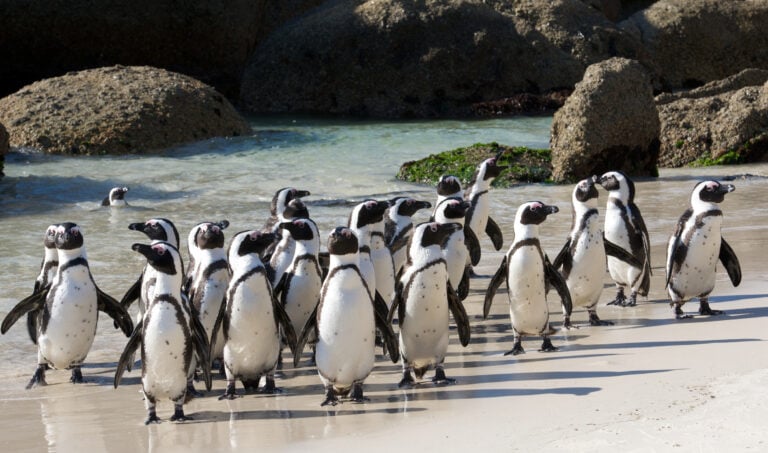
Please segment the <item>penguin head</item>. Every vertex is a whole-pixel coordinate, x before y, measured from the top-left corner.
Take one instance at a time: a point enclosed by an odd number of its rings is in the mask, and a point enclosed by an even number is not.
[[[279,224],[280,230],[287,230],[290,234],[292,238],[298,241],[311,240],[318,236],[318,231],[314,221],[307,218],[301,218],[299,219],[295,219],[289,222],[283,222]]]
[[[280,216],[291,200],[310,195],[309,190],[301,190],[291,187],[286,187],[278,190],[273,197],[270,207],[271,216]]]
[[[462,190],[460,181],[456,176],[448,175],[442,175],[437,184],[437,195],[445,197],[455,195],[457,194],[460,195]]]
[[[574,204],[577,202],[586,203],[590,200],[595,199],[595,200],[599,197],[599,193],[596,187],[598,180],[597,176],[592,176],[592,177],[584,179],[578,182],[573,191],[573,198]]]
[[[389,201],[389,207],[390,211],[395,213],[398,216],[412,217],[418,210],[423,209],[431,208],[431,203],[426,201],[421,201],[408,197],[397,197]]]
[[[500,175],[503,170],[507,168],[507,166],[499,165],[499,159],[502,153],[500,153],[496,156],[485,160],[478,166],[477,175],[478,180],[486,181],[490,181],[494,179]]]
[[[351,228],[359,229],[382,221],[384,212],[385,212],[389,205],[388,201],[380,201],[368,199],[354,207],[348,221],[348,226]]]
[[[602,175],[599,180],[599,184],[605,189],[611,192],[611,196],[619,198],[623,203],[633,202],[635,193],[634,183],[621,171],[610,171]]]
[[[358,239],[356,234],[349,228],[338,226],[329,235],[327,248],[331,255],[337,255],[358,254]]]
[[[449,197],[439,203],[436,209],[435,215],[435,219],[442,223],[450,223],[453,221],[459,221],[463,224],[465,216],[470,206],[471,205],[460,197]]]
[[[288,202],[283,213],[283,218],[287,220],[297,218],[309,218],[308,210],[306,206],[300,198],[294,198]]]
[[[142,222],[129,224],[128,228],[131,230],[143,232],[148,238],[154,241],[161,241],[171,243],[174,247],[178,247],[179,241],[179,234],[174,224],[170,220],[163,218],[153,218],[141,223]]]
[[[438,245],[442,248],[451,234],[462,229],[463,225],[456,223],[447,223],[430,222],[420,224],[416,229],[412,238],[413,241],[418,241],[418,243],[421,247],[426,248],[434,245]]]
[[[84,241],[82,231],[80,227],[74,223],[70,222],[59,224],[56,230],[55,240],[56,248],[60,250],[74,250],[83,247]]]
[[[230,225],[226,219],[218,222],[204,222],[199,224],[195,227],[194,242],[195,246],[199,249],[207,249],[224,248],[224,235],[223,230]]]
[[[170,275],[174,275],[182,269],[181,258],[177,248],[167,242],[156,242],[151,245],[136,243],[131,246],[133,250],[143,255],[147,260],[148,264],[160,272]]]
[[[519,207],[516,216],[516,223],[523,225],[539,225],[546,219],[548,215],[559,212],[559,209],[553,205],[547,205],[539,201],[533,201],[525,203]]]
[[[44,235],[43,241],[45,249],[56,249],[56,235],[59,225],[60,224],[53,224],[48,226]]]
[[[691,204],[694,205],[699,201],[707,203],[720,203],[723,201],[726,194],[735,190],[735,186],[728,184],[722,184],[717,181],[710,180],[698,183],[694,188],[692,195]]]
[[[110,191],[107,197],[102,200],[102,206],[124,206],[128,203],[125,202],[125,194],[129,191],[129,187],[113,187]]]
[[[239,232],[233,237],[228,255],[230,258],[230,262],[234,261],[234,258],[251,254],[261,255],[275,240],[277,234],[270,232],[264,232],[257,230],[250,230]]]

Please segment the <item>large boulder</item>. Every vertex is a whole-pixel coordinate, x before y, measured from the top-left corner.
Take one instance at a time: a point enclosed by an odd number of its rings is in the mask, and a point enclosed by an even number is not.
[[[404,2],[397,0],[341,0],[329,2],[274,32],[255,52],[244,74],[240,94],[241,107],[253,112],[315,112],[383,117],[428,117],[469,115],[473,104],[507,98],[518,93],[542,94],[572,86],[580,80],[587,66],[614,55],[635,56],[642,51],[638,41],[631,39],[600,11],[579,0],[492,2],[480,0],[447,0],[436,2]]]
[[[731,163],[764,161],[768,159],[768,71],[748,70],[721,81],[715,82],[685,93],[677,93],[672,100],[660,96],[658,108],[661,124],[659,165],[663,167],[679,167],[698,161]]]
[[[768,1],[676,0],[661,0],[640,11],[620,23],[620,27],[641,41],[657,66],[663,89],[667,90],[699,86],[705,83],[723,78],[745,68],[757,68],[768,69],[768,34],[765,27],[768,22]]]
[[[0,97],[7,95],[34,81],[61,75],[69,71],[116,65],[146,65],[163,68],[195,77],[231,97],[236,98],[244,65],[258,43],[276,27],[292,17],[320,4],[324,0],[234,0],[228,1],[190,0],[182,2],[162,0],[136,0],[127,2],[120,0],[16,0],[0,2]]]
[[[646,69],[636,61],[620,58],[612,58],[589,67],[562,108],[555,113],[551,128],[551,145],[554,180],[560,182],[572,181],[611,170],[620,170],[632,176],[657,176],[656,160],[658,156],[660,123],[653,96],[651,82]]]
[[[10,146],[38,149],[48,153],[65,154],[143,153],[189,142],[220,136],[235,136],[249,133],[250,129],[247,123],[226,99],[212,88],[190,77],[151,67],[129,67],[116,66],[76,72],[34,83],[0,100],[0,121],[7,126],[11,135]]]

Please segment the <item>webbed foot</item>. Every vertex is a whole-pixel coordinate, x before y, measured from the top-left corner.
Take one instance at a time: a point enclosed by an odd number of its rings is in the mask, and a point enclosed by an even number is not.
[[[398,384],[399,389],[400,388],[405,388],[409,389],[414,387],[415,381],[411,374],[409,370],[405,370],[404,372],[403,370],[403,376],[401,380]]]
[[[78,365],[72,369],[70,380],[71,383],[76,384],[84,383],[86,381],[84,381],[81,369]]]
[[[711,309],[709,304],[706,300],[701,300],[700,302],[699,313],[702,315],[709,315],[707,316],[720,315],[725,313],[725,312],[721,310],[717,310]]]
[[[219,395],[218,400],[225,400],[223,399],[233,400],[237,398],[238,397],[235,390],[235,385],[234,381],[228,382],[228,383],[224,393],[220,396]]]
[[[455,379],[449,378],[445,375],[444,369],[440,366],[437,366],[435,371],[435,375],[431,381],[436,385],[448,385],[457,383]]]
[[[153,408],[148,410],[148,416],[146,420],[145,421],[145,425],[147,425],[152,424],[150,423],[158,424],[162,422],[160,418],[156,415],[156,410]]]
[[[579,327],[572,324],[572,323],[569,316],[565,316],[563,326],[563,328],[570,330],[571,329],[578,329]]]
[[[257,393],[262,394],[279,394],[283,393],[283,389],[276,387],[274,379],[267,376],[265,385],[262,389],[258,390],[257,389]]]
[[[674,310],[675,318],[679,320],[680,319],[689,319],[694,317],[691,315],[685,315],[680,305],[675,304],[674,306]]]
[[[614,323],[610,321],[605,321],[600,319],[596,313],[590,313],[589,316],[589,321],[591,326],[603,326],[614,325]]]
[[[504,353],[504,356],[511,355],[517,355],[525,353],[523,346],[522,348],[521,340],[517,340],[514,344],[512,349],[511,350]]]
[[[48,365],[42,364],[38,366],[38,367],[29,382],[26,386],[25,389],[29,390],[30,389],[37,386],[46,386],[47,384],[45,377],[45,371]]]
[[[624,306],[626,305],[626,298],[624,294],[623,288],[619,288],[617,292],[617,294],[614,300],[610,302],[607,303],[607,305],[611,305]]]
[[[186,421],[193,420],[193,418],[184,414],[183,409],[181,406],[176,406],[173,416],[169,419],[172,421],[176,421],[181,422]]]
[[[559,348],[555,347],[552,343],[550,338],[549,337],[545,337],[542,344],[541,348],[538,352],[554,352],[559,350]]]
[[[358,403],[364,403],[371,400],[363,395],[363,387],[362,383],[354,383],[353,386],[350,397],[351,401]]]
[[[332,406],[336,406],[339,402],[339,400],[335,393],[335,392],[332,387],[328,387],[326,391],[326,399],[321,403],[321,407],[324,406],[330,405]]]

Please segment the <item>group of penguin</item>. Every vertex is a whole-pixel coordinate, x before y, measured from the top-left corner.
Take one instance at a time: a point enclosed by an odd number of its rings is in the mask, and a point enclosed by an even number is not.
[[[72,370],[72,383],[83,382],[81,367],[93,343],[99,311],[106,312],[129,339],[119,359],[113,385],[117,387],[139,351],[148,424],[161,421],[156,412],[157,400],[168,398],[174,403],[173,421],[188,420],[182,407],[187,399],[198,394],[193,384],[197,377],[211,390],[211,364],[218,363],[226,376],[227,386],[221,398],[236,398],[236,379],[247,389],[267,393],[279,392],[273,376],[288,345],[297,367],[308,344],[326,395],[322,405],[335,405],[343,398],[364,402],[363,383],[374,367],[377,346],[395,363],[402,362],[401,388],[410,388],[432,368],[434,384],[451,383],[443,368],[449,342],[449,324],[452,316],[462,347],[470,342],[469,318],[463,304],[481,254],[477,232],[486,233],[497,251],[504,245],[501,230],[491,216],[490,186],[505,168],[497,155],[480,163],[465,193],[458,178],[444,175],[437,184],[437,199],[429,221],[414,226],[412,215],[434,205],[405,196],[385,201],[367,199],[353,207],[346,225],[334,228],[327,237],[327,252],[321,252],[319,231],[302,199],[311,193],[291,187],[276,191],[265,227],[236,233],[225,250],[226,220],[199,223],[187,234],[188,266],[183,267],[178,230],[169,219],[155,218],[128,227],[145,234],[152,242],[133,244],[132,249],[147,259],[140,277],[119,302],[98,289],[89,270],[81,228],[73,222],[49,225],[44,237],[45,254],[33,293],[11,309],[0,327],[3,334],[26,313],[29,336],[38,347],[38,367],[26,388],[44,384],[48,367]],[[561,298],[565,328],[575,327],[570,320],[573,307],[586,308],[591,326],[612,324],[599,318],[596,311],[606,267],[617,286],[617,296],[610,304],[632,306],[649,291],[651,269],[649,236],[634,200],[634,184],[623,172],[613,171],[579,181],[572,192],[573,220],[569,236],[554,261],[550,261],[539,243],[539,225],[559,209],[539,201],[524,202],[515,213],[514,239],[487,287],[483,309],[484,319],[502,282],[506,282],[514,344],[508,354],[521,354],[523,335],[542,336],[542,351],[554,351],[546,293],[553,287]],[[701,315],[721,314],[709,307],[707,297],[714,287],[717,260],[722,261],[734,286],[741,281],[740,265],[732,249],[720,235],[722,212],[717,206],[734,187],[710,180],[699,183],[693,189],[690,208],[681,216],[667,249],[666,284],[676,318],[686,318],[681,306],[689,299],[699,297]],[[604,226],[599,221],[597,184],[609,192]],[[117,187],[104,202],[109,206],[125,205],[127,187]],[[127,309],[138,300],[138,314],[134,325]]]

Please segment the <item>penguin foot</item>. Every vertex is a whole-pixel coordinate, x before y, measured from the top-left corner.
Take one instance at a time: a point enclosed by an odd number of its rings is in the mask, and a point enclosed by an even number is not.
[[[569,316],[565,316],[564,320],[563,327],[564,328],[569,330],[573,328],[576,329],[580,328],[579,327],[572,324],[572,323]]]
[[[515,342],[512,349],[511,350],[504,353],[504,356],[511,355],[517,355],[525,353],[524,349],[522,346],[521,341],[515,341]]]
[[[332,406],[336,406],[339,402],[339,400],[334,391],[332,387],[329,387],[326,391],[326,399],[321,403],[321,407],[324,406],[330,405]]]
[[[538,352],[554,352],[559,350],[559,348],[555,347],[552,343],[550,338],[546,337],[548,338],[544,338],[541,348]]]
[[[220,400],[227,399],[232,400],[236,399],[238,397],[236,394],[235,387],[235,383],[233,382],[228,382],[227,386],[224,393],[217,399]]]
[[[83,383],[85,382],[83,378],[82,372],[79,366],[72,369],[72,371],[70,381],[74,384],[78,384]]]
[[[456,380],[446,376],[444,371],[442,367],[437,367],[435,371],[435,375],[432,380],[433,384],[438,385],[446,385],[455,384]]]
[[[625,295],[624,294],[623,288],[619,288],[617,292],[617,294],[614,300],[610,302],[607,303],[607,305],[610,305],[625,306],[627,300]]]
[[[632,307],[636,306],[637,302],[637,293],[632,293],[628,299],[621,305],[624,307]]]
[[[145,421],[145,425],[148,425],[154,423],[154,424],[158,424],[162,422],[162,421],[156,414],[154,410],[149,412],[148,417]]]
[[[414,387],[415,381],[410,372],[411,371],[404,371],[403,376],[401,380],[398,384],[399,389],[400,388],[404,388],[409,389]]]
[[[700,301],[699,313],[702,315],[710,315],[708,316],[719,315],[724,314],[725,312],[721,310],[715,310],[711,309],[709,303],[706,301],[701,300],[703,301]]]
[[[174,412],[174,413],[170,419],[172,421],[177,422],[175,421],[181,422],[186,421],[193,420],[193,418],[189,416],[186,416],[183,411],[183,408],[179,407],[177,407]]]
[[[265,386],[261,389],[257,390],[257,393],[262,394],[279,394],[283,393],[283,389],[276,387],[274,379],[268,378],[267,377]]]
[[[685,315],[682,309],[679,305],[674,305],[674,310],[675,318],[679,320],[680,319],[689,319],[694,317],[691,315]]]
[[[610,321],[605,321],[600,319],[596,313],[590,313],[589,317],[589,321],[591,326],[603,326],[614,325],[614,323]]]
[[[45,371],[47,367],[46,363],[41,365],[39,365],[28,384],[26,385],[25,389],[28,390],[34,387],[39,386],[46,386],[47,384],[45,377]]]
[[[350,396],[350,400],[356,403],[364,403],[371,400],[364,396],[362,383],[354,383],[353,386],[352,391]]]

